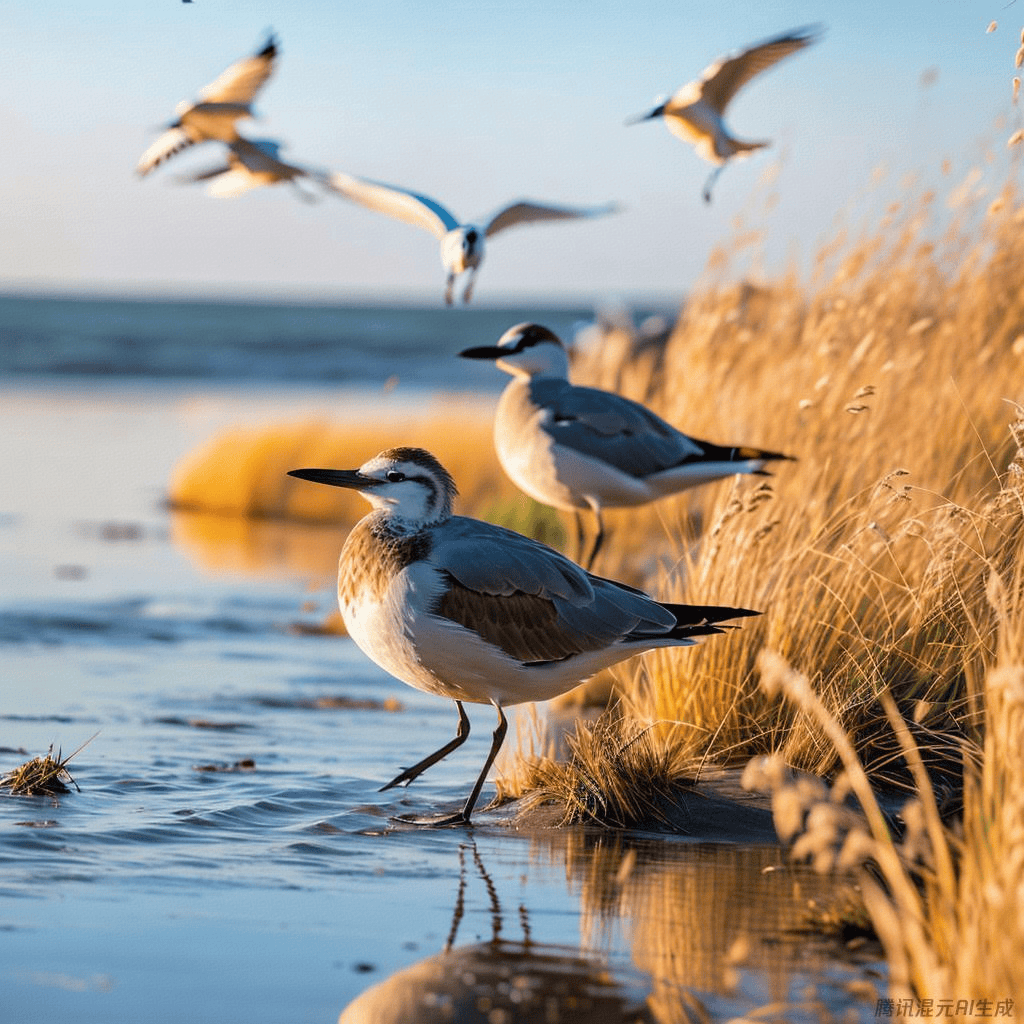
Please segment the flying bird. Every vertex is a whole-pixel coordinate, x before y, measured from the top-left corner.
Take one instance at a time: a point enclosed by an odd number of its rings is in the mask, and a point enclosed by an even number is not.
[[[722,58],[708,67],[699,78],[680,88],[667,100],[646,113],[627,120],[627,125],[662,117],[673,134],[693,145],[700,156],[716,166],[706,181],[702,194],[705,202],[711,202],[711,188],[727,161],[769,145],[768,141],[744,141],[733,136],[723,120],[728,103],[746,83],[787,56],[815,42],[820,36],[821,26],[808,26],[772,38],[733,55]]]
[[[283,183],[292,185],[299,197],[308,202],[316,201],[319,197],[318,193],[305,191],[299,182],[310,181],[330,190],[326,173],[284,162],[280,157],[281,145],[273,140],[239,138],[227,143],[227,155],[225,163],[189,175],[179,176],[179,181],[188,184],[207,182],[207,194],[220,198],[232,198],[257,188]]]
[[[660,603],[633,587],[593,576],[555,550],[508,529],[452,513],[456,489],[453,478],[429,451],[401,446],[382,452],[355,470],[297,469],[288,474],[299,479],[357,490],[374,508],[348,535],[339,559],[338,602],[349,635],[374,662],[413,688],[454,699],[460,717],[455,738],[401,773],[381,789],[408,784],[463,743],[471,730],[463,702],[492,704],[499,720],[486,761],[466,802],[458,813],[408,821],[437,826],[467,824],[506,732],[505,706],[548,699],[567,691],[602,668],[654,648],[689,645],[730,628],[718,622],[759,613],[741,608]]]
[[[330,186],[340,195],[367,208],[424,229],[440,240],[440,257],[447,274],[445,301],[449,306],[453,303],[455,282],[458,275],[468,271],[470,276],[463,293],[463,303],[470,302],[477,273],[484,257],[485,240],[511,227],[522,224],[595,217],[617,211],[615,203],[592,207],[561,206],[525,200],[514,202],[500,209],[480,225],[460,222],[448,209],[434,199],[413,191],[346,174],[336,172],[329,175]]]
[[[792,459],[781,453],[748,447],[725,446],[688,437],[639,403],[611,392],[570,384],[568,355],[562,341],[546,327],[524,322],[507,330],[496,346],[473,347],[459,353],[463,358],[491,360],[513,377],[501,395],[494,420],[494,441],[498,458],[508,476],[523,491],[540,502],[576,514],[578,548],[582,561],[583,531],[580,510],[590,509],[596,518],[597,534],[585,565],[590,569],[604,540],[603,508],[638,506],[698,485],[736,474],[768,475],[763,468],[768,461]]]
[[[271,34],[258,52],[231,65],[199,93],[196,101],[182,101],[175,109],[176,118],[142,155],[135,170],[143,177],[160,164],[190,146],[207,141],[220,141],[230,144],[240,138],[235,125],[239,119],[253,117],[251,105],[257,93],[273,72],[279,51],[275,37]]]

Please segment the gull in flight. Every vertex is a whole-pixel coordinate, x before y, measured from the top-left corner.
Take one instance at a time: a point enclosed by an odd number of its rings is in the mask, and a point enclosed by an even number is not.
[[[136,169],[139,176],[145,176],[160,164],[186,148],[205,141],[221,141],[229,144],[239,139],[236,123],[239,119],[252,117],[252,101],[274,70],[279,47],[272,33],[258,52],[231,65],[199,93],[196,101],[182,101],[175,109],[176,119],[141,156]]]
[[[572,385],[568,379],[569,357],[561,340],[547,328],[529,322],[510,328],[495,346],[474,347],[458,353],[465,358],[490,360],[513,377],[501,395],[494,420],[494,440],[498,458],[508,476],[523,491],[540,502],[576,514],[578,548],[582,559],[583,531],[580,510],[590,509],[596,518],[597,532],[586,566],[590,569],[604,540],[603,508],[638,506],[695,486],[735,474],[769,475],[762,469],[767,461],[792,459],[782,453],[747,447],[725,446],[688,437],[636,401],[599,389]]]
[[[447,274],[445,303],[452,305],[456,276],[468,270],[470,275],[463,294],[463,302],[470,303],[476,275],[484,257],[485,240],[511,227],[522,224],[594,217],[614,212],[618,209],[615,204],[592,207],[561,206],[525,200],[514,202],[500,209],[480,225],[460,222],[449,210],[435,200],[416,192],[370,180],[336,172],[328,176],[330,187],[339,194],[360,205],[429,231],[439,239],[441,260]]]
[[[305,191],[299,183],[305,178],[329,189],[330,185],[325,173],[287,163],[280,158],[280,145],[275,141],[267,139],[252,140],[240,137],[228,143],[226,163],[195,173],[178,177],[182,183],[208,182],[206,193],[219,198],[233,198],[253,189],[289,182],[304,201],[313,202],[319,198],[318,194]]]
[[[508,529],[452,513],[456,489],[453,479],[433,455],[423,449],[403,447],[385,450],[355,470],[299,469],[288,474],[301,479],[356,490],[374,507],[348,535],[339,559],[338,602],[349,635],[374,662],[415,689],[454,699],[460,717],[455,738],[398,775],[381,789],[408,784],[463,743],[471,730],[463,702],[492,704],[499,716],[487,759],[463,808],[455,814],[408,821],[435,826],[467,824],[506,732],[505,706],[549,699],[572,688],[601,669],[638,654],[660,647],[693,645],[702,637],[725,632],[722,621],[760,613],[742,608],[661,603],[631,587],[592,575],[553,549]]]
[[[669,99],[645,114],[629,119],[626,123],[631,125],[663,116],[669,130],[683,140],[694,145],[699,156],[717,166],[708,178],[702,193],[705,202],[710,202],[712,185],[728,161],[769,145],[766,141],[744,141],[732,136],[724,121],[726,108],[736,93],[749,81],[787,56],[815,42],[820,36],[820,26],[808,26],[756,44],[740,52],[720,59],[708,67],[700,77],[677,90]]]

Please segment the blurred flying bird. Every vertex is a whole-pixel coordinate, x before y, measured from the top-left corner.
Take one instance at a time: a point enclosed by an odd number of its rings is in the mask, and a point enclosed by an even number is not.
[[[409,783],[464,742],[471,728],[462,702],[490,704],[498,711],[498,723],[487,759],[462,810],[451,815],[406,821],[435,826],[467,824],[507,729],[504,707],[547,699],[568,691],[602,668],[658,647],[694,645],[701,637],[725,632],[720,621],[759,614],[744,608],[664,604],[631,587],[591,575],[555,550],[508,529],[451,513],[456,491],[453,479],[432,454],[422,449],[401,447],[384,451],[355,470],[301,469],[289,473],[296,478],[357,490],[375,509],[352,529],[339,556],[338,603],[349,635],[373,661],[413,688],[455,700],[460,720],[455,738],[387,783],[382,790]]]
[[[604,540],[603,508],[638,506],[698,485],[736,474],[768,475],[763,468],[766,462],[792,458],[781,453],[748,447],[724,446],[688,437],[639,403],[607,391],[570,384],[568,355],[559,337],[538,324],[523,323],[509,329],[495,346],[470,348],[459,353],[464,358],[492,360],[513,378],[499,400],[494,423],[494,441],[499,460],[508,476],[527,494],[546,505],[575,513],[579,556],[582,562],[583,532],[579,511],[589,508],[596,518],[597,534],[585,566],[591,568]]]
[[[240,139],[235,125],[239,119],[253,117],[251,105],[257,93],[273,72],[279,50],[275,37],[271,33],[258,53],[234,63],[201,91],[195,101],[183,101],[174,109],[177,117],[142,155],[136,169],[139,176],[145,176],[161,163],[190,146],[212,140],[230,143]]]
[[[701,157],[716,166],[708,178],[702,192],[705,202],[710,202],[712,185],[728,161],[770,144],[766,141],[742,141],[731,134],[724,121],[726,108],[736,93],[749,81],[787,56],[815,42],[820,36],[821,26],[808,26],[765,41],[733,55],[722,58],[708,67],[699,78],[680,88],[667,100],[645,114],[627,120],[627,126],[663,116],[670,131],[685,141],[691,143]]]
[[[218,198],[233,198],[253,189],[286,182],[292,185],[299,197],[308,202],[317,201],[318,194],[305,191],[299,183],[304,180],[312,181],[330,190],[326,173],[287,163],[280,159],[280,145],[275,141],[267,139],[250,139],[239,137],[227,144],[227,162],[193,174],[180,176],[178,180],[185,184],[208,182],[207,193]]]
[[[462,223],[446,208],[435,200],[416,192],[370,180],[336,172],[328,176],[330,186],[341,195],[365,207],[429,231],[439,239],[441,260],[447,274],[445,301],[449,306],[453,303],[455,279],[460,274],[469,270],[470,276],[463,294],[463,302],[470,303],[476,275],[484,257],[485,240],[511,227],[522,224],[594,217],[616,212],[615,204],[592,207],[559,206],[526,200],[514,202],[497,211],[481,225]]]

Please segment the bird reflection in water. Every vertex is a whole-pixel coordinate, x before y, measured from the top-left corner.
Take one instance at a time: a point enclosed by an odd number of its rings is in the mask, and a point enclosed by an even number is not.
[[[525,906],[519,906],[522,940],[502,938],[503,917],[496,889],[473,843],[459,847],[460,877],[451,928],[443,951],[400,971],[358,996],[340,1015],[338,1024],[432,1024],[441,1022],[461,1024],[625,1024],[648,1024],[654,1020],[645,1002],[642,985],[615,979],[603,959],[587,957],[579,948],[534,942]],[[455,941],[465,910],[467,849],[486,888],[491,909],[492,933],[491,941],[455,948]]]

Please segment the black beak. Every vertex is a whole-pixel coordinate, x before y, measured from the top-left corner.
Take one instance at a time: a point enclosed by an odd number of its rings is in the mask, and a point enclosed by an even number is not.
[[[662,103],[649,112],[629,118],[623,123],[627,126],[638,124],[662,116],[665,110],[666,104]]]
[[[287,475],[312,482],[352,489],[363,490],[379,485],[382,481],[375,478],[363,475],[356,470],[341,470],[310,468],[288,471]]]
[[[497,346],[481,346],[465,349],[457,354],[461,357],[471,359],[479,359],[496,360],[510,353],[510,349]]]

